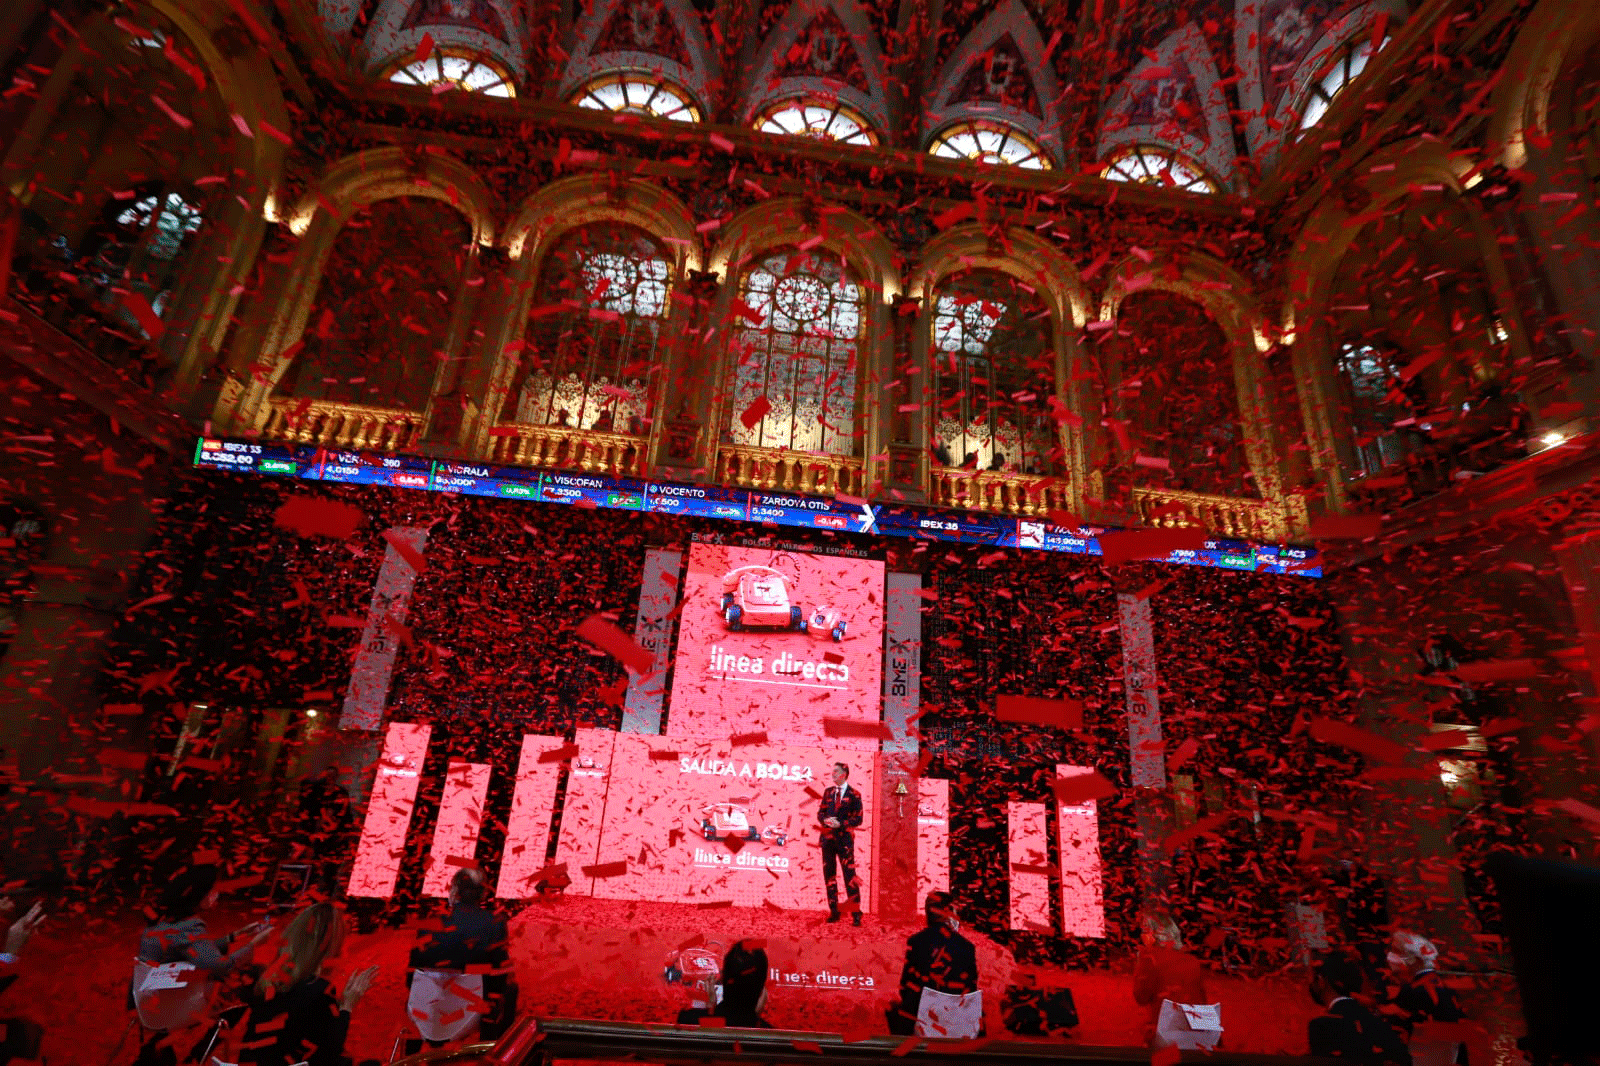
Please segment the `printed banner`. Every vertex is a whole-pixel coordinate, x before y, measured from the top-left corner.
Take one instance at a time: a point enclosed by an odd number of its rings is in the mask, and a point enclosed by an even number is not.
[[[671,653],[671,636],[682,552],[651,547],[646,553],[635,632],[637,642],[654,656],[653,669],[646,675],[630,674],[620,731],[624,733],[661,734],[665,676]]]
[[[921,615],[921,578],[920,574],[888,573],[886,577],[886,626],[883,719],[891,735],[883,742],[882,749],[886,754],[917,754],[919,746],[917,733],[913,725],[918,715],[920,701]]]
[[[1130,594],[1118,594],[1118,601],[1131,764],[1131,781],[1135,788],[1162,788],[1166,786],[1166,766],[1160,716],[1151,606],[1149,599]]]
[[[404,548],[420,558],[427,542],[429,529],[422,527],[394,527],[387,532],[388,545],[375,585],[373,597],[339,722],[339,728],[376,731],[381,727],[394,667],[398,641],[396,629],[404,623],[418,572],[398,549]]]

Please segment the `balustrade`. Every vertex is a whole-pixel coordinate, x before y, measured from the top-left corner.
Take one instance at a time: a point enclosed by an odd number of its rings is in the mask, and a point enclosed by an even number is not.
[[[411,410],[374,408],[350,403],[289,397],[274,397],[269,402],[269,411],[261,432],[264,438],[344,449],[395,452],[410,449],[422,432],[423,415]]]
[[[1168,528],[1201,527],[1215,536],[1276,542],[1285,539],[1284,519],[1271,504],[1265,501],[1241,499],[1179,490],[1147,488],[1136,488],[1132,490],[1133,509],[1140,525]]]
[[[1069,508],[1067,483],[1055,478],[996,471],[977,471],[935,466],[930,473],[931,502],[936,505],[1024,517],[1046,518],[1051,511],[1063,511]]]
[[[864,468],[861,460],[853,457],[732,445],[723,445],[718,454],[717,480],[722,483],[746,488],[782,491],[828,496],[863,496]]]
[[[533,467],[568,469],[621,476],[643,476],[647,441],[641,437],[565,427],[508,423],[495,427],[490,433],[487,459],[492,462]]]

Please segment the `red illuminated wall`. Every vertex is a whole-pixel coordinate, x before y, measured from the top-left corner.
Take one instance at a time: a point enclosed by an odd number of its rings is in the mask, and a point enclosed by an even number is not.
[[[827,735],[825,718],[875,725],[880,718],[883,629],[884,563],[870,560],[695,543],[689,552],[667,730],[669,737],[721,739],[762,731],[769,741],[875,750],[879,739],[869,731],[855,736]],[[784,627],[747,624],[743,632],[730,631],[724,617],[725,576],[747,565],[769,567],[781,574],[787,599],[809,616],[815,607],[831,608],[847,627],[844,641],[835,643],[827,632],[806,634]],[[758,616],[759,608],[746,603],[745,623]],[[745,592],[735,585],[733,595],[741,601]]]
[[[727,741],[703,741],[579,730],[579,750],[563,815],[560,856],[574,874],[574,890],[609,898],[674,901],[821,910],[825,908],[816,807],[835,761],[846,761],[851,767],[850,783],[868,797],[876,795],[874,756],[835,750],[771,744],[730,745]],[[864,905],[870,908],[874,813],[869,802],[854,840]],[[592,882],[578,875],[586,868],[594,875]],[[721,819],[712,808],[728,804]],[[761,839],[749,839],[752,828]]]
[[[510,815],[507,821],[504,851],[500,867],[496,894],[502,898],[518,899],[533,896],[535,875],[544,868],[557,784],[563,761],[544,757],[565,744],[562,737],[529,734],[523,737]]]
[[[921,778],[917,780],[918,796],[917,823],[917,868],[918,874],[917,897],[919,904],[932,891],[948,892],[950,888],[949,821],[949,780]]]

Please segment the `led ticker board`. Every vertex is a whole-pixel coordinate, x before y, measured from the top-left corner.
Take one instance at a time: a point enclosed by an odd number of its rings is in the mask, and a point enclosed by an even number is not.
[[[670,483],[568,471],[553,471],[330,449],[309,445],[254,443],[202,438],[196,446],[196,467],[345,484],[366,484],[586,507],[627,510],[856,533],[869,533],[1008,548],[1102,555],[1099,536],[1114,529],[1101,526],[1067,527],[995,514],[878,503],[771,491]],[[1260,544],[1237,540],[1209,539],[1201,549],[1173,551],[1163,562],[1308,577],[1322,577],[1320,557],[1315,548]]]

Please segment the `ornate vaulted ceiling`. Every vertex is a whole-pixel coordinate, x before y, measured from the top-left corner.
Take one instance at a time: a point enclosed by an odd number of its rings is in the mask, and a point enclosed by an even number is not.
[[[1407,16],[1404,0],[816,0],[397,0],[304,0],[316,4],[322,32],[351,75],[379,77],[405,59],[434,48],[483,56],[510,74],[520,94],[563,100],[590,78],[615,70],[650,71],[685,88],[712,122],[743,125],[773,101],[807,94],[831,97],[864,116],[890,145],[921,148],[948,123],[975,117],[1002,120],[1034,136],[1058,167],[1088,168],[1128,145],[1156,144],[1188,155],[1225,186],[1241,192],[1274,163],[1311,85],[1347,42],[1369,33],[1378,42]]]

